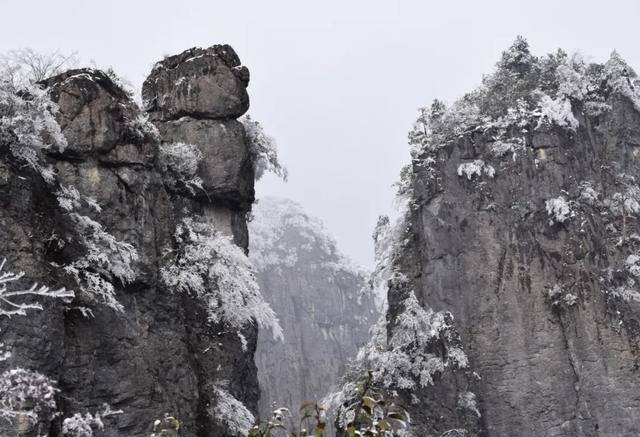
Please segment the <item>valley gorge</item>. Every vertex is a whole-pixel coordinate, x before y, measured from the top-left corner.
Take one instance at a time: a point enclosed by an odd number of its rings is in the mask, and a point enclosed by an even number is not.
[[[267,195],[256,200],[255,183],[266,167],[282,172],[266,137],[248,116],[250,72],[228,44],[190,49],[157,62],[143,84],[141,106],[114,72],[74,68],[24,89],[0,88],[0,262],[0,353],[0,436],[186,436],[255,436],[254,421],[297,426],[299,404],[311,399],[324,407],[316,412],[326,435],[354,435],[356,428],[374,427],[380,435],[408,437],[631,437],[640,435],[640,220],[640,79],[616,51],[603,64],[561,51],[537,57],[519,36],[479,86],[449,105],[439,100],[421,109],[408,137],[411,158],[397,182],[399,216],[380,218],[373,232],[376,254],[372,273],[357,267],[343,253],[323,225],[292,200]],[[22,292],[35,283],[74,292],[10,294],[9,285]],[[392,405],[407,415],[388,415]]]

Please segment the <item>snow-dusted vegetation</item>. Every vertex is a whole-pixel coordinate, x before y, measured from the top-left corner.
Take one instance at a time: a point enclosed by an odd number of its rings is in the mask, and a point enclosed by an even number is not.
[[[34,424],[42,417],[53,418],[57,411],[55,381],[39,372],[21,367],[13,367],[4,371],[0,376],[0,420],[5,420],[11,423],[15,420],[26,420]],[[62,288],[54,290],[47,286],[40,286],[34,284],[28,288],[23,288],[18,285],[24,276],[23,272],[15,273],[6,269],[6,258],[0,262],[0,317],[27,316],[29,311],[44,309],[38,299],[46,298],[57,299],[67,304],[74,298],[74,292]],[[10,350],[6,350],[4,344],[0,344],[0,362],[9,360],[12,354]]]
[[[256,419],[250,411],[245,407],[243,403],[239,401],[227,391],[221,382],[213,388],[216,399],[216,403],[212,408],[211,413],[216,421],[224,425],[228,431],[235,435],[247,435],[254,424]]]
[[[509,49],[503,53],[495,71],[484,78],[481,86],[449,105],[435,99],[431,106],[422,108],[409,136],[414,165],[430,165],[427,160],[433,160],[438,149],[449,146],[462,137],[480,133],[490,138],[489,147],[476,160],[459,165],[458,174],[469,178],[481,175],[486,167],[488,176],[499,166],[494,161],[508,154],[515,160],[519,154],[525,152],[526,136],[533,132],[559,128],[573,133],[580,126],[575,113],[582,111],[588,115],[598,115],[611,109],[604,101],[611,92],[617,92],[627,96],[637,107],[640,100],[640,81],[633,71],[615,51],[604,65],[591,64],[579,55],[570,56],[561,50],[543,57],[535,57],[530,53],[528,43],[520,36]],[[404,177],[411,177],[411,172],[407,172]]]
[[[0,144],[8,148],[14,158],[20,163],[29,167],[41,175],[44,180],[50,183],[54,182],[54,172],[40,157],[41,151],[49,149],[63,151],[67,144],[54,117],[57,107],[49,98],[48,94],[37,86],[27,84],[22,88],[15,88],[13,84],[0,78]]]
[[[287,170],[281,163],[278,157],[277,146],[275,140],[264,132],[262,125],[257,121],[253,120],[250,115],[246,115],[240,120],[244,126],[254,167],[255,180],[259,180],[265,173],[270,172],[285,180],[287,179]]]
[[[138,258],[137,252],[131,244],[118,240],[104,229],[100,223],[80,211],[84,208],[99,214],[101,209],[98,203],[93,198],[81,195],[75,187],[71,186],[66,187],[62,186],[56,194],[59,205],[65,212],[73,224],[74,235],[70,238],[72,242],[79,243],[84,251],[84,255],[63,266],[62,269],[73,278],[82,294],[92,302],[96,302],[118,311],[124,310],[115,295],[114,280],[124,284],[132,282],[135,278],[135,273],[133,267]],[[87,308],[80,308],[84,311],[91,311]]]
[[[203,155],[196,145],[183,143],[179,143],[162,144],[159,149],[159,160],[161,168],[165,175],[165,183],[168,183],[170,188],[174,190],[184,187],[192,194],[195,194],[203,189],[202,185],[203,181],[197,174],[198,167],[203,158]]]
[[[213,323],[223,323],[241,336],[241,331],[245,324],[257,322],[260,327],[271,330],[275,339],[282,339],[282,332],[276,314],[264,300],[257,285],[250,263],[243,251],[211,224],[186,217],[176,228],[175,237],[175,248],[167,252],[167,261],[161,270],[162,279],[171,292],[193,293],[207,305],[209,320]]]
[[[443,372],[448,367],[465,368],[469,365],[466,355],[460,347],[459,340],[453,326],[453,319],[450,313],[432,311],[423,307],[418,301],[415,295],[412,291],[402,303],[403,310],[397,316],[394,325],[388,328],[385,315],[381,316],[378,322],[371,330],[371,339],[358,353],[357,357],[352,363],[343,384],[334,392],[327,396],[323,402],[335,413],[338,423],[343,427],[352,420],[355,413],[352,409],[344,408],[356,394],[355,389],[362,383],[368,372],[372,375],[371,382],[373,386],[390,393],[403,390],[410,391],[420,387],[427,387],[433,384],[435,376]],[[447,352],[443,355],[437,346],[442,341]],[[401,277],[394,281],[404,281]]]
[[[571,216],[571,210],[569,202],[562,196],[558,196],[560,197],[550,199],[545,202],[545,208],[547,213],[550,218],[551,224],[556,223],[563,223],[568,220]]]

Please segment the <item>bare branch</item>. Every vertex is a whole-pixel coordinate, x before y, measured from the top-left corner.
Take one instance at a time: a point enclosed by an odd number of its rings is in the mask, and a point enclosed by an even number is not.
[[[0,72],[5,80],[17,88],[40,81],[74,67],[78,64],[79,60],[77,53],[64,54],[57,50],[50,53],[39,53],[30,48],[25,48],[10,51],[4,54],[0,55]]]

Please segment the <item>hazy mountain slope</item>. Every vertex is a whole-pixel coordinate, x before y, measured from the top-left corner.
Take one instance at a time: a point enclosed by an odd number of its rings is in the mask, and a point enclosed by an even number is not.
[[[259,331],[256,357],[261,393],[259,408],[262,417],[270,417],[273,403],[290,408],[294,413],[302,401],[309,399],[319,400],[337,381],[337,377],[344,372],[347,360],[354,357],[358,347],[367,342],[369,329],[377,317],[371,293],[367,287],[365,274],[341,255],[334,241],[318,220],[306,214],[298,203],[282,198],[266,197],[258,200],[253,212],[253,219],[249,222],[250,242],[250,259],[255,267],[262,293],[277,313],[284,331],[284,342],[277,341],[267,332]]]

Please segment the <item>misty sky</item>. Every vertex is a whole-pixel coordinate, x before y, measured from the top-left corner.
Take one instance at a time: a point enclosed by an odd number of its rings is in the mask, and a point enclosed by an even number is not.
[[[450,101],[479,84],[483,73],[490,72],[502,51],[520,34],[528,39],[534,53],[540,55],[561,47],[570,52],[577,51],[603,62],[614,48],[637,70],[640,65],[640,4],[639,0],[579,1],[426,1],[335,1],[273,0],[251,1],[114,1],[1,1],[0,52],[27,46],[39,51],[77,51],[84,61],[93,60],[98,67],[111,67],[139,87],[155,61],[193,46],[204,46],[229,42],[252,72],[250,88],[252,114],[278,142],[281,158],[289,169],[289,182],[285,184],[270,176],[259,182],[257,193],[287,196],[301,203],[308,212],[321,218],[338,241],[342,251],[367,267],[373,259],[371,234],[378,215],[390,211],[394,191],[392,185],[408,155],[406,136],[418,109],[437,97]]]

